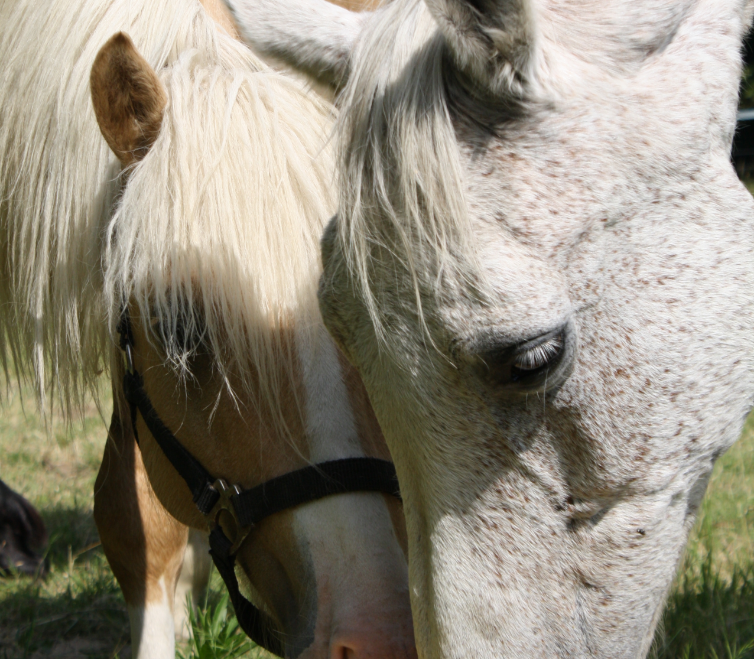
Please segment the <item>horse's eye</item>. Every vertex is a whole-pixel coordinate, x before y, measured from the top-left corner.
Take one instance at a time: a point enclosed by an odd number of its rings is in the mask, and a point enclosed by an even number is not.
[[[560,359],[563,353],[565,345],[564,331],[560,330],[555,334],[549,334],[520,346],[515,352],[512,365],[514,378],[526,377],[536,371],[554,366]]]
[[[563,370],[558,368],[562,363],[567,352],[567,331],[565,326],[553,331],[519,344],[487,349],[478,354],[481,374],[495,385],[531,391],[543,387],[557,384],[563,378],[553,379],[552,375]]]
[[[179,319],[171,326],[165,323],[158,324],[158,335],[168,353],[177,354],[185,354],[190,355],[200,352],[203,344],[205,332],[204,327],[195,322],[189,329],[185,322]]]

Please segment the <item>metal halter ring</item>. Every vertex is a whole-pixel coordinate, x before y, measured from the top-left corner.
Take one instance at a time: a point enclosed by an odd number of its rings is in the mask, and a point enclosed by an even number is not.
[[[231,497],[242,494],[242,489],[237,485],[228,485],[224,479],[218,479],[212,484],[212,489],[216,491],[220,497],[212,509],[206,516],[211,531],[220,525],[220,517],[223,512],[227,512],[230,516],[233,522],[233,528],[231,532],[232,537],[228,538],[232,544],[229,552],[232,556],[237,552],[253,527],[253,525],[241,526]]]
[[[134,374],[134,369],[133,350],[130,342],[126,341],[124,346],[125,360],[125,367],[127,373]]]

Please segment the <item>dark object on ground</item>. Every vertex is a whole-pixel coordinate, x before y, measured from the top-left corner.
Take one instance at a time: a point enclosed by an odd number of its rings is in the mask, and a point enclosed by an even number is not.
[[[6,575],[16,572],[30,575],[37,574],[44,575],[47,571],[44,563],[43,552],[47,544],[48,536],[43,520],[35,508],[22,496],[12,490],[0,480],[0,575]]]
[[[746,91],[752,87],[754,75],[754,31],[748,35],[743,44],[744,76],[741,92],[744,108],[739,110],[736,131],[734,137],[731,157],[739,177],[743,179],[751,176],[754,171],[754,109],[745,109],[747,104],[751,102],[750,94]]]
[[[747,109],[738,111],[738,120],[733,142],[732,157],[737,172],[740,178],[744,178],[750,176],[754,173],[754,109]]]

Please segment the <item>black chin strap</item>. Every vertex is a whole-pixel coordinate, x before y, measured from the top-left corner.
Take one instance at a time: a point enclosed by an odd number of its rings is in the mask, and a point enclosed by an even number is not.
[[[236,554],[246,537],[256,524],[275,513],[332,495],[354,492],[380,492],[400,498],[396,473],[391,462],[373,458],[350,458],[321,463],[280,476],[248,490],[213,477],[164,425],[144,389],[142,376],[135,370],[133,363],[133,338],[129,317],[125,311],[118,326],[121,347],[126,357],[126,370],[123,381],[124,395],[129,405],[134,436],[139,444],[135,418],[140,413],[149,431],[169,461],[189,487],[195,504],[209,523],[210,555],[228,590],[240,626],[254,642],[280,657],[284,652],[284,640],[270,632],[276,627],[269,616],[257,608],[241,594],[235,571]]]

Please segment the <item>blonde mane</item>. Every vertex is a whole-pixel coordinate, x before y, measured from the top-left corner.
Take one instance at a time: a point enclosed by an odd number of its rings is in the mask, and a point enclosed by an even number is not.
[[[354,51],[349,82],[343,94],[338,134],[342,136],[339,151],[339,236],[346,263],[381,338],[386,338],[383,311],[392,305],[378,285],[396,277],[377,274],[373,270],[387,261],[411,280],[420,319],[422,293],[439,291],[438,280],[450,269],[460,272],[466,280],[479,280],[463,190],[463,174],[443,76],[443,39],[423,0],[395,1],[373,15]],[[378,250],[390,255],[390,259],[375,257]],[[387,221],[374,221],[377,214]]]
[[[151,336],[166,341],[167,354],[180,373],[188,375],[187,347],[179,338],[198,333],[226,380],[230,372],[247,384],[253,377],[272,403],[276,395],[270,363],[292,321],[305,326],[317,321],[318,237],[333,208],[331,158],[325,146],[331,109],[307,96],[299,83],[271,71],[244,46],[218,31],[197,1],[78,0],[73,7],[70,3],[5,3],[0,10],[0,56],[5,64],[0,74],[0,181],[3,271],[1,287],[3,354],[11,351],[21,371],[31,366],[42,398],[55,385],[69,407],[108,365],[116,323],[127,300],[136,305],[145,327],[160,329]],[[145,159],[119,177],[119,167],[100,134],[89,99],[89,70],[98,50],[114,32],[126,31],[165,84],[169,98],[160,135]]]

